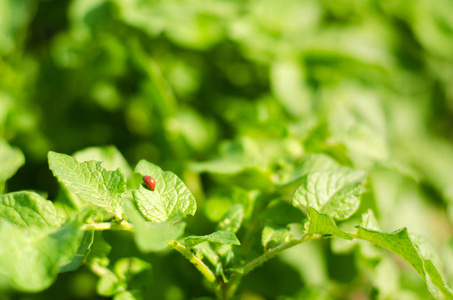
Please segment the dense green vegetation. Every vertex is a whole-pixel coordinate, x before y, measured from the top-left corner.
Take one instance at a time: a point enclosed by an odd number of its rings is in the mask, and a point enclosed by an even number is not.
[[[0,299],[222,299],[410,299],[451,298],[453,282],[453,108],[453,2],[445,0],[388,1],[240,0],[194,1],[108,0],[34,1],[0,0]],[[145,174],[157,179],[154,192],[141,183]]]

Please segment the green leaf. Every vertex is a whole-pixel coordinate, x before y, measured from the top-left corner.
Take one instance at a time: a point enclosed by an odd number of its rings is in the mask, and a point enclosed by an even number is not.
[[[139,249],[143,252],[155,252],[165,250],[168,246],[168,241],[179,239],[184,234],[185,224],[184,222],[180,222],[176,223],[171,219],[167,221],[157,223],[147,222],[130,201],[128,201],[126,205],[126,210],[128,219],[135,227],[134,235],[135,241]]]
[[[265,226],[263,229],[261,236],[261,243],[265,249],[272,248],[289,241],[293,238],[289,224],[294,223],[301,224],[306,217],[299,209],[286,202],[279,200],[271,201],[265,211],[260,215],[261,219],[265,220]]]
[[[329,215],[320,213],[309,206],[308,210],[309,218],[309,224],[307,234],[318,234],[324,236],[331,236],[340,237],[348,240],[352,240],[351,236],[345,232],[338,228],[333,220]]]
[[[222,143],[220,147],[220,155],[218,158],[208,161],[193,163],[191,166],[195,172],[206,172],[215,174],[230,175],[236,174],[250,168],[257,168],[260,160],[260,152],[258,146],[254,140],[250,138],[243,138],[238,140]]]
[[[453,299],[453,291],[448,285],[442,274],[432,261],[428,259],[423,259],[425,274],[426,274],[425,281],[431,281],[434,286],[438,288],[440,292],[444,295],[446,299]],[[432,287],[429,283],[428,287],[431,293],[436,297],[440,296],[438,291]]]
[[[87,258],[86,257],[87,261],[93,261],[98,264],[103,266],[107,266],[108,264],[108,256],[111,250],[111,245],[107,243],[104,239],[102,235],[99,231],[95,231],[97,232],[94,232],[94,236],[92,245],[90,247],[90,251]]]
[[[81,243],[78,249],[76,254],[72,260],[61,268],[59,272],[64,272],[75,271],[81,266],[85,259],[89,254],[91,250],[91,245],[93,244],[94,236],[94,231],[86,231],[83,236]]]
[[[83,233],[80,229],[82,222],[82,217],[61,227],[54,208],[52,210],[52,203],[31,192],[19,192],[0,196],[0,207],[2,211],[0,222],[0,235],[2,239],[0,246],[0,274],[8,278],[11,285],[20,291],[35,292],[43,290],[51,285],[62,267],[76,255]]]
[[[346,85],[337,85],[328,90],[323,94],[320,106],[324,106],[324,111],[327,121],[330,135],[330,139],[345,147],[347,151],[347,155],[356,166],[360,166],[366,168],[372,167],[377,162],[389,160],[389,156],[386,125],[386,119],[382,104],[372,91],[359,85],[354,86]],[[334,96],[336,101],[331,101]]]
[[[42,230],[46,229],[57,228],[61,225],[61,221],[58,216],[55,208],[52,202],[43,198],[39,195],[33,192],[13,192],[0,196],[0,212],[1,220],[15,225],[15,227],[26,228],[34,228]]]
[[[145,261],[135,257],[123,257],[116,262],[113,268],[114,272],[107,269],[107,271],[101,278],[97,287],[99,293],[106,296],[114,296],[113,299],[137,299],[132,295],[136,294],[139,295],[141,294],[136,292],[141,292],[145,293],[144,287],[149,285],[150,273],[151,265]]]
[[[284,185],[289,184],[295,182],[299,180],[305,176],[310,173],[325,171],[333,171],[342,167],[333,159],[329,156],[324,154],[316,153],[308,155],[307,156],[304,161],[298,164],[292,165],[290,170],[283,169],[280,173],[280,180],[279,185]]]
[[[431,259],[431,257],[425,257],[421,251],[422,245],[414,242],[409,235],[406,228],[400,229],[391,233],[387,233],[365,228],[359,225],[356,237],[362,239],[369,241],[379,246],[387,249],[397,254],[410,263],[426,282],[429,290],[435,297],[439,297],[439,290],[447,299],[453,299],[453,292],[447,285],[442,275]]]
[[[207,242],[225,244],[240,245],[240,243],[235,234],[231,232],[225,231],[216,231],[216,232],[203,236],[190,236],[185,238],[184,241],[187,247],[192,247],[200,243],[207,241]]]
[[[164,171],[157,166],[142,159],[138,164],[135,171],[143,175],[152,176],[156,182],[156,188],[152,191],[142,186],[137,190],[133,192],[134,198],[137,202],[138,207],[145,218],[153,222],[163,222],[176,215],[181,213],[185,215],[194,215],[196,211],[196,200],[190,191],[182,181],[173,173],[169,171]]]
[[[306,208],[311,207],[322,213],[327,214],[333,218],[339,220],[343,220],[349,218],[357,209],[360,203],[360,195],[364,190],[363,186],[366,176],[365,172],[353,170],[348,168],[343,168],[333,171],[327,171],[311,173],[307,175],[305,182],[298,187],[293,196],[292,201],[294,206],[301,206]]]
[[[263,219],[272,224],[280,227],[284,227],[291,223],[301,223],[306,217],[301,211],[301,210],[293,206],[289,203],[279,200],[275,200],[270,203],[264,212],[260,215]]]
[[[108,296],[106,297],[112,296],[120,290],[125,290],[126,286],[125,282],[119,280],[115,274],[109,272],[109,273],[104,274],[99,280],[97,284],[97,291],[99,295],[104,296]]]
[[[60,188],[59,189],[57,197],[53,202],[57,211],[59,215],[67,219],[73,217],[79,213],[85,206],[90,205],[68,189],[63,184],[59,183]]]
[[[312,102],[312,98],[308,91],[310,90],[306,85],[306,80],[303,71],[298,62],[297,59],[287,59],[287,60],[276,62],[271,65],[270,74],[273,92],[286,109],[291,115],[300,117],[306,115],[311,111]]]
[[[138,258],[134,257],[126,257],[119,260],[115,263],[114,270],[115,274],[117,275],[119,279],[124,280],[128,280],[134,275],[149,269],[152,268],[150,264]]]
[[[177,113],[169,122],[171,125],[171,131],[174,135],[178,135],[183,136],[192,149],[199,151],[201,151],[211,146],[216,132],[213,129],[212,124],[207,122],[207,119],[202,118],[201,113],[186,107],[180,107],[177,112]]]
[[[376,219],[372,210],[370,209],[368,209],[368,211],[366,213],[362,214],[362,220],[360,225],[364,228],[375,230],[380,230],[378,223]]]
[[[85,150],[78,151],[73,154],[74,158],[80,162],[92,160],[101,161],[103,166],[106,170],[113,171],[119,168],[125,175],[127,179],[132,175],[132,171],[128,163],[124,157],[118,149],[114,146],[107,146],[105,147],[92,147],[84,149]]]
[[[325,171],[333,171],[342,168],[334,159],[327,155],[322,153],[315,153],[307,156],[301,165],[295,167],[299,175],[304,176],[310,173]]]
[[[289,228],[276,226],[269,224],[267,224],[264,228],[262,232],[262,235],[261,242],[264,248],[267,249],[274,247],[282,243],[289,241],[292,237],[292,236],[289,231]]]
[[[50,169],[60,182],[66,186],[69,190],[77,195],[84,200],[102,208],[109,213],[114,214],[117,218],[122,219],[124,210],[123,205],[123,199],[126,189],[126,182],[121,170],[108,171],[101,167],[101,162],[89,161],[80,163],[70,156],[53,152],[49,152],[48,156]]]
[[[124,291],[119,293],[114,296],[113,300],[137,300],[137,298],[130,292]]]
[[[229,209],[222,218],[222,219],[217,226],[218,230],[226,231],[234,233],[236,233],[239,229],[241,225],[243,219],[244,213],[243,207],[241,204],[232,205]]]
[[[25,162],[25,158],[21,150],[17,148],[10,146],[7,142],[0,138],[0,182],[5,181],[14,175],[17,171]]]
[[[220,258],[218,253],[212,249],[211,245],[207,242],[203,242],[196,245],[193,249],[194,249],[198,252],[196,252],[197,256],[201,256],[203,259],[205,258],[214,266],[218,265],[219,263]]]
[[[373,271],[372,280],[373,284],[379,292],[379,298],[384,299],[390,299],[395,298],[399,289],[399,267],[393,262],[394,258],[390,256],[383,256]],[[364,241],[365,243],[369,243]]]

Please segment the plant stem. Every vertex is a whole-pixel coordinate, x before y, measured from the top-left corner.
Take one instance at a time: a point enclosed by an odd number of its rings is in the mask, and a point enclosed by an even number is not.
[[[255,268],[259,266],[268,260],[279,254],[285,250],[292,247],[310,240],[317,239],[321,237],[319,235],[305,234],[299,238],[286,243],[267,250],[261,255],[248,263],[244,267],[242,272],[234,274],[231,278],[226,287],[227,291],[227,295],[226,299],[233,296],[240,282],[241,278],[250,272]]]
[[[184,245],[176,241],[169,241],[168,244],[174,249],[179,252],[191,262],[203,275],[210,283],[214,284],[217,280],[216,276],[214,274],[205,263]]]
[[[112,223],[108,222],[98,223],[86,224],[82,225],[82,230],[87,231],[94,230],[98,231],[107,230],[116,230],[133,231],[134,229],[133,225],[127,222],[124,221],[120,223]]]
[[[210,283],[214,285],[217,283],[216,290],[218,299],[227,300],[233,296],[240,282],[241,278],[250,272],[255,268],[287,249],[310,240],[321,238],[321,235],[305,234],[299,238],[267,250],[261,255],[245,265],[242,272],[232,275],[230,280],[226,282],[217,278],[208,266],[203,262],[201,258],[197,256],[184,245],[176,241],[171,241],[167,243],[174,249],[179,252],[191,262],[204,276]]]
[[[100,265],[96,262],[92,261],[87,264],[91,271],[100,277],[110,273],[111,274],[115,274],[107,268]]]

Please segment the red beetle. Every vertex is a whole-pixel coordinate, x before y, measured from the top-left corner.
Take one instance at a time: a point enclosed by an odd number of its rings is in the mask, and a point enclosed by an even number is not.
[[[154,178],[151,176],[143,176],[143,180],[145,185],[152,191],[154,191],[156,183]]]

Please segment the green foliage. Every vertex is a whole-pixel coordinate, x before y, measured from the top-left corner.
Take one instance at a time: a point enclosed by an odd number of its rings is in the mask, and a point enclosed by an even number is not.
[[[174,1],[105,0],[31,1],[0,0],[0,299],[162,299],[167,300],[190,299],[407,299],[452,298],[453,270],[453,146],[451,130],[453,123],[453,44],[451,39],[453,6],[450,1],[318,1],[314,0]],[[155,177],[157,187],[152,191],[141,182],[144,175]]]
[[[53,152],[49,152],[49,166],[55,176],[72,192],[84,200],[102,208],[106,211],[114,215],[119,219],[122,219],[123,211],[123,199],[126,187],[126,183],[123,173],[118,169],[115,171],[108,171],[101,167],[101,162],[90,161],[79,163],[73,158],[69,156],[60,154]]]
[[[338,220],[343,220],[348,218],[358,209],[360,201],[359,197],[363,189],[362,183],[365,178],[366,174],[358,171],[345,169],[338,169],[340,170],[322,172],[310,173],[307,176],[304,183],[296,190],[292,200],[294,206],[312,207],[319,211],[328,215]]]
[[[159,251],[163,250],[168,246],[167,241],[170,240],[177,239],[184,234],[185,224],[184,222],[180,222],[174,226],[174,221],[170,220],[162,222],[147,222],[137,210],[131,202],[127,207],[128,220],[134,225],[136,234],[134,236],[136,243],[140,250],[144,252]]]
[[[150,175],[156,180],[156,186],[153,192],[141,185],[139,190],[133,192],[134,198],[141,212],[147,220],[155,222],[163,222],[178,214],[190,215],[194,215],[196,211],[196,201],[192,194],[184,184],[174,173],[167,171],[163,171],[157,166],[151,163],[142,160],[138,164],[135,171],[143,176]]]
[[[14,148],[7,144],[4,140],[0,139],[0,165],[2,165],[2,169],[0,173],[0,190],[2,192],[5,181],[14,175],[19,168],[24,164],[25,160],[22,152],[18,148]]]
[[[348,234],[338,228],[335,224],[331,217],[325,214],[322,214],[312,208],[308,208],[309,220],[309,224],[307,232],[310,234],[316,234],[329,237],[330,236],[335,236],[350,240],[352,239]]]
[[[81,227],[84,221],[80,218],[62,225],[51,202],[32,192],[18,192],[2,195],[0,201],[2,216],[0,227],[0,231],[3,241],[0,247],[0,273],[4,279],[17,289],[30,292],[40,291],[50,286],[63,266],[75,256],[83,235]]]
[[[185,238],[184,240],[184,244],[188,246],[190,248],[200,243],[207,241],[207,242],[225,244],[240,245],[240,243],[236,236],[232,233],[227,231],[217,231],[208,235],[200,236],[190,236]]]
[[[303,225],[303,218],[294,213],[281,202],[274,203],[264,216],[268,224],[262,228],[261,240],[264,250],[262,254],[254,257],[241,252],[242,244],[235,234],[243,225],[243,210],[241,204],[232,205],[219,222],[219,228],[223,229],[204,236],[184,236],[185,223],[181,219],[196,212],[196,204],[194,196],[176,175],[144,160],[138,163],[136,171],[142,174],[150,174],[156,177],[156,189],[152,192],[141,185],[129,192],[125,191],[126,181],[120,170],[107,171],[96,161],[79,162],[70,156],[49,151],[49,165],[57,178],[70,190],[87,203],[69,218],[59,215],[53,203],[32,192],[17,192],[1,195],[0,210],[2,214],[0,229],[8,243],[2,243],[0,261],[2,280],[18,290],[34,292],[48,288],[60,272],[76,271],[82,264],[87,264],[100,278],[97,287],[98,295],[133,299],[144,297],[143,290],[132,288],[133,277],[150,268],[150,264],[138,258],[120,258],[110,270],[108,257],[110,247],[99,236],[96,241],[94,231],[104,230],[132,232],[138,248],[143,253],[163,251],[169,246],[181,253],[201,272],[219,298],[228,299],[234,295],[242,277],[277,254],[296,245],[320,238],[339,237],[347,240],[358,239],[365,240],[392,251],[410,263],[426,282],[429,290],[435,296],[453,297],[452,293],[439,269],[439,262],[426,245],[410,238],[405,228],[389,233],[379,231],[371,210],[363,215],[363,220],[356,233],[349,233],[337,227],[333,219],[345,220],[357,210],[358,205],[350,203],[358,202],[366,177],[364,172],[335,167],[332,171],[308,172],[292,197],[292,205],[307,210],[308,220],[302,233],[292,232],[287,224],[291,222]],[[251,215],[249,222],[256,222]]]

